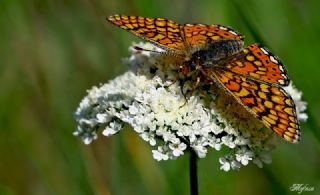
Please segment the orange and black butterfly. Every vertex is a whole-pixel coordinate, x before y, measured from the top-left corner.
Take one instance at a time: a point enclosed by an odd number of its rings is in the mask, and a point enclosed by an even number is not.
[[[294,102],[290,96],[282,87],[289,85],[289,79],[285,68],[278,58],[267,49],[258,44],[253,44],[247,47],[242,46],[244,43],[242,35],[228,27],[220,25],[188,24],[181,25],[174,21],[162,18],[149,18],[138,16],[113,15],[107,18],[108,21],[156,45],[163,49],[170,55],[185,59],[184,66],[192,70],[197,69],[207,78],[220,84],[238,102],[257,118],[278,135],[290,142],[295,143],[299,141],[300,137],[300,131]]]

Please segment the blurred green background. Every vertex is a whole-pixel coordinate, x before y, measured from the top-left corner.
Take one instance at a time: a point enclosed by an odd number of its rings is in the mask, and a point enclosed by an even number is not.
[[[74,195],[83,194],[189,194],[188,173],[188,154],[174,161],[158,162],[152,159],[151,148],[129,128],[110,138],[106,138],[100,135],[98,140],[87,146],[71,134],[77,128],[72,114],[90,87],[105,82],[124,72],[126,68],[120,59],[128,56],[128,46],[138,39],[106,22],[104,17],[115,13],[156,17],[163,17],[175,20],[181,23],[193,23],[222,24],[231,26],[246,36],[246,44],[262,42],[281,58],[286,65],[295,85],[304,93],[303,99],[308,102],[309,121],[302,124],[302,141],[295,145],[284,142],[273,152],[273,163],[260,169],[253,165],[242,168],[239,172],[224,172],[219,170],[218,152],[210,150],[207,158],[199,160],[199,180],[200,194],[298,194],[290,191],[290,186],[295,183],[307,184],[316,190],[307,194],[320,194],[320,88],[319,84],[320,66],[320,24],[319,1],[313,0],[234,0],[230,1],[220,0],[187,1],[169,0],[154,1],[140,0],[58,0],[54,1],[44,0],[0,0],[0,194],[30,194],[34,195],[51,194]]]

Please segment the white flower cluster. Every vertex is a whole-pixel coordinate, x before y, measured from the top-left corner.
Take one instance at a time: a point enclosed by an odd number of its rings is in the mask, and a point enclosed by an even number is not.
[[[249,114],[237,103],[221,89],[211,84],[202,84],[192,92],[194,81],[190,79],[186,79],[181,82],[181,76],[173,67],[177,67],[177,62],[171,57],[160,55],[155,52],[137,51],[132,50],[132,56],[125,61],[132,68],[122,75],[99,87],[94,87],[88,91],[88,95],[81,102],[75,114],[78,126],[74,134],[79,137],[87,144],[92,142],[101,131],[104,136],[110,136],[119,132],[125,123],[130,124],[138,134],[154,148],[153,157],[157,160],[163,160],[174,159],[182,155],[188,150],[194,150],[200,158],[205,157],[210,147],[218,151],[224,147],[228,149],[225,155],[219,159],[223,171],[236,170],[252,161],[260,167],[265,163],[271,163],[271,152],[275,145],[274,133]],[[301,94],[291,84],[287,90],[292,96],[298,107],[300,119],[308,118],[303,112],[306,108],[305,103],[301,102]],[[161,52],[160,49],[150,44],[140,44],[139,47]]]

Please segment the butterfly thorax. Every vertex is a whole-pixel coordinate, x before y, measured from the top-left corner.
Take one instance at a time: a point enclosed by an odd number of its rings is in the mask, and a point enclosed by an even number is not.
[[[237,40],[220,40],[222,41],[217,41],[206,44],[206,46],[193,52],[189,61],[185,63],[190,66],[191,69],[208,68],[223,64],[227,59],[238,53],[242,50],[243,45],[243,41]]]

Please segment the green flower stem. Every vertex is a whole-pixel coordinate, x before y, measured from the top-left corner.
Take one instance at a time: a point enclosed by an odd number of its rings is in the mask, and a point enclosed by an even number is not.
[[[190,194],[193,195],[198,195],[198,186],[197,169],[197,159],[198,161],[197,155],[194,150],[191,149],[190,152],[191,152],[190,157],[189,167],[190,169]]]

